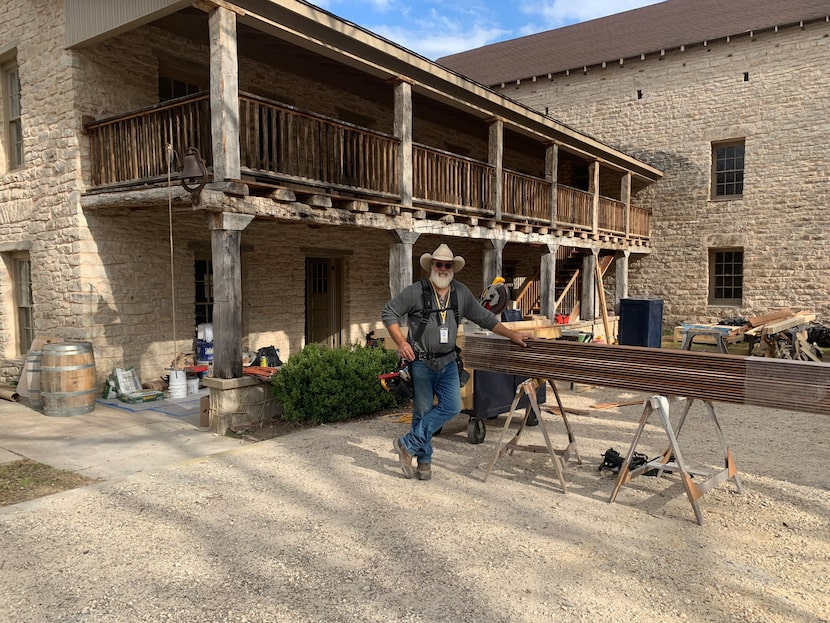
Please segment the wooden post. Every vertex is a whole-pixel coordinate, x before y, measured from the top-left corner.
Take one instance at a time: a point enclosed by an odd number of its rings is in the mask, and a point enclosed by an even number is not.
[[[540,313],[552,321],[556,311],[556,294],[555,290],[556,278],[556,260],[559,244],[548,244],[548,253],[542,255],[540,270]]]
[[[494,239],[489,241],[492,246],[488,247],[485,245],[483,261],[483,279],[482,290],[490,285],[495,277],[502,276],[503,264],[503,250],[506,244],[506,240],[498,240]]]
[[[491,189],[491,208],[494,212],[496,221],[500,221],[502,217],[504,196],[503,179],[503,160],[504,122],[500,119],[495,119],[490,122],[489,133],[489,156],[488,160],[489,164],[493,166],[493,177]]]
[[[592,233],[594,240],[598,237],[599,203],[600,169],[599,161],[593,161],[589,167],[589,191],[592,195]]]
[[[224,379],[242,377],[242,325],[241,265],[240,250],[241,232],[253,220],[254,216],[228,213],[213,213],[211,217],[212,258],[214,279],[214,310],[213,318],[214,340],[214,353],[213,376]]]
[[[394,122],[394,135],[400,140],[398,159],[399,190],[401,205],[405,207],[411,207],[413,192],[412,107],[411,84],[400,79],[395,85],[394,100],[395,117]]]
[[[597,260],[595,252],[592,251],[584,256],[581,272],[582,277],[580,305],[580,318],[583,320],[594,320],[596,316],[595,295],[596,290],[594,280],[591,276],[595,274],[595,265]]]
[[[625,298],[628,298],[629,270],[629,264],[630,250],[625,250],[616,254],[615,267],[616,271],[615,276],[616,283],[615,292],[615,313],[619,314],[620,301]]]
[[[420,235],[419,233],[403,230],[394,230],[398,240],[390,245],[389,266],[389,285],[391,297],[395,296],[408,286],[413,283],[414,277],[412,273],[413,267],[413,256],[412,252],[413,246]]]
[[[556,229],[558,217],[558,194],[557,190],[558,170],[558,144],[552,143],[547,146],[546,153],[546,178],[551,184],[551,195],[550,200],[551,206],[550,223],[551,229]]]
[[[596,286],[603,324],[606,339],[606,343],[611,344],[615,343],[616,339],[611,333],[608,315],[602,275],[602,269],[599,262],[595,259],[594,264],[596,280]],[[599,253],[597,249],[594,253],[595,254]]]
[[[621,183],[621,201],[625,204],[624,217],[624,228],[625,238],[628,239],[630,232],[631,191],[632,181],[632,174],[629,172],[623,176]]]
[[[213,182],[236,180],[241,178],[240,163],[238,69],[236,14],[230,10],[220,6],[211,11],[209,18],[210,46],[210,94],[213,170]]]

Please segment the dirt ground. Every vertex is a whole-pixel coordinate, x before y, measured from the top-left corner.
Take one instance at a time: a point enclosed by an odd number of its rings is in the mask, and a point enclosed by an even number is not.
[[[241,447],[236,451],[138,474],[116,482],[94,484],[0,510],[0,537],[2,541],[0,607],[0,620],[58,622],[343,622],[424,623],[481,621],[511,623],[625,621],[629,623],[676,622],[813,623],[830,621],[830,485],[826,457],[830,419],[810,414],[721,404],[714,405],[738,467],[743,494],[727,481],[700,498],[703,525],[699,525],[677,476],[639,477],[621,488],[614,503],[608,502],[616,477],[597,468],[606,449],[629,450],[642,404],[596,409],[592,405],[643,400],[648,396],[580,386],[560,389],[583,463],[571,459],[564,468],[569,492],[563,494],[548,456],[520,450],[499,459],[485,481],[506,417],[487,420],[484,443],[469,444],[466,417],[452,420],[435,440],[434,476],[430,482],[403,479],[390,441],[407,429],[399,414],[306,429]],[[723,461],[707,412],[695,404],[679,438],[686,462],[702,471],[715,472]],[[652,417],[637,449],[652,458],[666,449],[666,434]],[[561,417],[543,416],[555,448],[566,443]],[[533,426],[523,435],[522,443],[543,444],[541,429]]]

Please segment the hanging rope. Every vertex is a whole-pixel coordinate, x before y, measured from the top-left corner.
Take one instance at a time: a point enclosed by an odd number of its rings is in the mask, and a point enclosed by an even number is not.
[[[172,188],[171,184],[172,172],[172,161],[176,154],[171,143],[167,143],[167,160],[168,166],[167,173],[168,195],[168,215],[170,262],[171,288],[172,310],[172,326],[174,351],[172,360],[174,369],[178,356],[178,352],[176,322],[176,299],[175,284],[174,251],[173,222],[172,213]]]

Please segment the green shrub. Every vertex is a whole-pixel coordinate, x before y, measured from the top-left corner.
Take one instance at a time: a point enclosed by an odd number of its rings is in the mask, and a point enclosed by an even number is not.
[[[301,421],[317,423],[340,421],[370,414],[397,405],[393,394],[384,390],[378,380],[378,374],[395,371],[399,357],[395,351],[382,348],[367,348],[362,346],[344,347],[332,349],[316,344],[306,346],[301,352],[291,355],[274,379],[272,385],[274,394],[283,407],[283,419],[290,421]]]

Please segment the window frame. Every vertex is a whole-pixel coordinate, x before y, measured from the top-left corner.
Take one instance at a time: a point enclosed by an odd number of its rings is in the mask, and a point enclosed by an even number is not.
[[[18,252],[10,254],[12,290],[14,305],[15,339],[17,356],[26,356],[34,340],[36,332],[34,324],[34,307],[32,281],[32,273],[31,258],[28,252]],[[20,279],[25,274],[25,279]]]
[[[25,157],[22,121],[22,88],[20,80],[19,67],[15,56],[0,65],[0,74],[2,74],[2,98],[3,130],[3,141],[5,145],[4,155],[6,164],[5,169],[9,171],[25,167]]]
[[[746,148],[744,138],[712,142],[711,147],[711,183],[710,196],[713,201],[742,199],[744,194],[746,162]],[[741,154],[718,153],[722,150],[727,151],[731,149],[739,149]],[[730,189],[738,192],[727,193]],[[730,175],[733,179],[729,180]],[[722,180],[719,176],[723,176]]]
[[[715,306],[743,306],[743,297],[745,266],[745,252],[743,247],[711,247],[709,253],[708,272],[709,276],[708,295],[708,304]],[[725,281],[719,284],[718,279],[732,279],[733,283],[727,285]],[[726,272],[725,265],[732,266],[733,272]],[[733,297],[717,296],[726,294],[726,290],[730,291]],[[739,262],[735,261],[734,254],[740,254]],[[741,294],[738,298],[734,296],[736,290]],[[739,267],[739,271],[734,270],[737,263]],[[740,281],[736,285],[735,280]],[[731,257],[726,257],[728,253]]]

